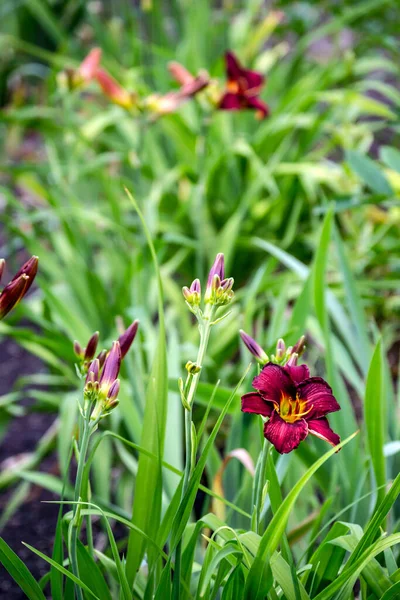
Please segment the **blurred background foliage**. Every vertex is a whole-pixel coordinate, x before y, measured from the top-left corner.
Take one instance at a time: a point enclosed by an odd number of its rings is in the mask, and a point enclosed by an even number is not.
[[[46,365],[46,371],[16,384],[14,396],[0,404],[2,433],[20,409],[21,384],[30,383],[31,410],[57,413],[55,434],[32,451],[31,464],[1,474],[0,485],[6,486],[20,478],[59,492],[60,476],[42,477],[37,469],[43,455],[56,445],[61,474],[65,473],[76,411],[77,382],[72,344],[75,338],[83,345],[97,329],[105,348],[134,317],[141,320],[139,335],[124,365],[120,408],[110,419],[111,427],[136,443],[140,441],[146,383],[157,343],[157,284],[142,224],[123,187],[130,190],[143,213],[154,243],[163,281],[168,351],[169,403],[165,459],[182,468],[181,407],[176,381],[188,359],[195,360],[198,332],[181,296],[181,287],[199,276],[203,281],[216,252],[225,252],[228,275],[235,278],[236,303],[212,339],[194,416],[200,421],[216,380],[221,381],[213,407],[220,410],[250,359],[239,343],[238,328],[246,329],[270,352],[278,336],[292,344],[305,331],[308,337],[307,361],[316,373],[328,377],[343,408],[331,421],[344,438],[361,426],[362,433],[307,485],[322,492],[325,519],[352,503],[342,516],[364,526],[374,504],[368,495],[398,472],[400,447],[398,411],[399,286],[400,260],[399,42],[400,4],[394,0],[291,2],[176,0],[170,2],[3,0],[0,9],[0,150],[1,254],[15,267],[24,250],[40,256],[38,288],[0,328]],[[107,102],[95,87],[71,92],[62,85],[60,71],[77,67],[93,45],[102,47],[105,66],[125,88],[142,96],[156,92],[165,93],[174,87],[166,64],[177,59],[193,73],[205,67],[214,78],[224,80],[223,52],[230,47],[248,67],[261,71],[268,78],[262,96],[272,109],[269,119],[259,122],[251,112],[226,113],[211,110],[202,96],[171,114],[152,121]],[[106,443],[117,450],[112,456],[105,449],[94,464],[94,491],[105,505],[118,504],[129,515],[137,457],[116,441]],[[257,422],[240,413],[239,398],[207,463],[207,481],[210,487],[222,464],[221,452],[244,446],[255,459],[261,446]],[[288,490],[324,448],[321,442],[307,440],[294,455],[277,458],[277,475]],[[235,502],[239,498],[250,511],[250,476],[232,460],[224,486],[225,497]],[[378,354],[380,391],[367,406],[366,381],[373,349],[381,337],[384,359]],[[321,508],[321,494],[302,495],[292,526]],[[166,474],[164,502],[166,506],[178,480],[175,474]],[[306,546],[313,521],[302,536],[299,556]],[[240,515],[228,514],[234,526],[244,524]],[[212,424],[217,413],[214,409],[207,420]],[[248,377],[241,391],[251,389]],[[109,476],[117,469],[118,483]]]

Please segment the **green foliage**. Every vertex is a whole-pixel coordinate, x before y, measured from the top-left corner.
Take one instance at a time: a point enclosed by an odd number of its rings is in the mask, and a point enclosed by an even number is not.
[[[45,370],[20,379],[0,400],[0,437],[5,436],[10,421],[40,410],[55,414],[55,422],[29,453],[5,465],[0,475],[0,490],[12,489],[0,521],[2,529],[20,508],[34,484],[61,498],[51,557],[27,545],[48,564],[49,574],[38,584],[19,557],[1,540],[0,561],[29,599],[72,599],[78,587],[85,598],[212,600],[305,600],[398,598],[400,580],[398,374],[399,307],[398,293],[400,207],[399,98],[398,3],[393,0],[346,2],[276,2],[272,12],[259,0],[247,2],[117,1],[111,3],[35,0],[6,3],[0,9],[0,98],[5,108],[0,114],[2,250],[11,271],[24,251],[40,256],[40,266],[34,289],[0,325],[0,333],[40,359]],[[258,416],[240,412],[240,396],[249,391],[256,370],[237,333],[241,328],[250,333],[270,356],[279,337],[292,346],[304,332],[307,336],[306,361],[312,374],[326,378],[342,408],[328,419],[343,440],[339,454],[311,435],[292,454],[280,455],[272,448],[266,457],[265,477],[261,477],[262,425]],[[73,341],[85,346],[93,331],[100,331],[100,349],[107,349],[133,319],[141,320],[137,338],[122,364],[120,402],[92,436],[83,475],[83,497],[74,503],[74,458],[82,431],[79,407],[84,383],[77,377]],[[218,251],[225,254],[225,275],[235,277],[235,300],[212,330],[192,408],[190,455],[193,460],[187,482],[184,417],[179,379],[186,380],[185,363],[196,360],[200,333],[180,291],[198,277],[204,290],[209,267]],[[93,81],[84,88],[69,89],[65,79],[95,45],[103,48],[102,66],[127,90],[142,99],[178,90],[167,69],[168,61],[180,61],[193,75],[205,68],[215,83],[170,114],[156,117],[113,104]],[[253,111],[223,112],[213,108],[209,95],[224,90],[223,52],[231,48],[248,68],[260,71],[268,80],[260,95],[270,108],[270,117],[260,122]],[[67,540],[74,507],[87,528],[77,541],[79,577],[72,572]],[[59,474],[44,472],[42,461],[53,450],[57,455]],[[100,527],[105,543],[100,549],[94,544]],[[254,508],[254,480],[262,505]],[[237,450],[242,460],[230,460]]]

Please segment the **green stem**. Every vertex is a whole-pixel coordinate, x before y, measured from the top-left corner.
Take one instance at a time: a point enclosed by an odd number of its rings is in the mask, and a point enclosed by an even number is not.
[[[87,417],[84,422],[82,437],[79,452],[77,474],[75,484],[73,514],[73,518],[71,522],[70,549],[70,556],[72,571],[75,576],[79,578],[79,569],[77,555],[77,542],[79,535],[81,520],[79,517],[79,513],[80,509],[79,504],[75,504],[81,499],[82,493],[82,481],[85,463],[92,429],[91,424]],[[77,600],[83,600],[83,596],[81,588],[75,584],[75,592]]]
[[[257,476],[255,482],[255,492],[254,496],[255,502],[255,532],[259,534],[260,532],[260,520],[262,509],[262,499],[264,486],[266,466],[269,449],[269,442],[264,438],[263,448],[259,460],[260,461],[259,466],[257,469]]]
[[[185,464],[183,480],[181,501],[183,499],[187,490],[191,474],[193,469],[192,458],[192,408],[200,376],[201,371],[195,374],[188,374],[184,390],[185,397],[190,408],[185,410]],[[209,340],[212,323],[216,309],[213,305],[207,304],[202,320],[199,325],[200,333],[200,343],[196,363],[201,368],[204,360]],[[182,543],[180,539],[175,552],[175,567],[174,572],[173,595],[174,600],[180,600],[180,585],[181,565]]]

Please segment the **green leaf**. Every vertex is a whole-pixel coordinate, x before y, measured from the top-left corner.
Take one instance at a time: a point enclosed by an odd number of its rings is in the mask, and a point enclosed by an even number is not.
[[[47,562],[62,573],[76,584],[83,590],[89,594],[97,600],[100,600],[89,587],[85,586],[87,585],[61,565],[60,565],[52,559],[47,556],[38,550],[28,544],[23,542],[23,543],[27,548]]]
[[[98,596],[100,600],[111,600],[111,595],[105,580],[97,564],[90,555],[85,546],[78,540],[77,550],[79,569],[79,575],[82,581]]]
[[[6,543],[1,537],[0,540],[0,562],[8,572],[20,588],[30,600],[45,600],[45,597],[39,585],[23,562]]]
[[[383,356],[381,339],[377,344],[371,360],[367,377],[365,397],[365,421],[367,433],[368,443],[370,453],[377,486],[385,485],[386,479],[384,449],[386,425],[386,402],[383,387]],[[382,501],[384,497],[384,487],[378,491],[378,502]]]
[[[374,161],[367,156],[353,150],[348,150],[346,153],[346,159],[352,169],[373,192],[384,195],[392,195],[393,191],[389,183],[381,170]]]
[[[333,448],[326,453],[311,466],[296,484],[282,503],[270,522],[261,539],[260,546],[247,578],[244,594],[244,600],[263,600],[269,589],[273,582],[268,578],[265,578],[264,566],[278,546],[284,533],[288,520],[298,496],[304,487],[314,474],[328,459],[334,455],[338,448],[342,448],[358,434],[355,432],[335,448]]]
[[[155,539],[159,527],[161,514],[162,480],[162,463],[166,423],[167,419],[168,381],[166,354],[166,342],[163,303],[163,288],[156,254],[152,239],[141,211],[130,193],[126,190],[128,196],[141,221],[151,253],[157,278],[158,294],[159,335],[157,345],[157,350],[149,380],[147,391],[142,433],[141,445],[157,457],[157,463],[142,453],[139,458],[132,512],[132,523]],[[144,539],[132,530],[129,536],[126,563],[126,572],[129,583],[132,585],[143,556],[145,549]],[[149,555],[150,564],[153,555]]]
[[[386,146],[382,146],[380,149],[380,156],[383,162],[391,169],[399,173],[400,173],[400,151],[394,147]]]

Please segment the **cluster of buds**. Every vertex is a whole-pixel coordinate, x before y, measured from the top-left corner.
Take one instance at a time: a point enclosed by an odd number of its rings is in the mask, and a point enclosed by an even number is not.
[[[231,302],[234,296],[233,287],[234,279],[231,277],[225,279],[224,266],[224,254],[218,253],[209,273],[204,298],[204,303],[216,307],[227,305]],[[189,289],[186,285],[181,289],[186,302],[191,311],[197,314],[202,297],[201,294],[201,285],[199,279],[195,279]]]
[[[259,344],[249,335],[241,329],[240,331],[240,336],[245,345],[250,352],[256,359],[259,364],[264,365],[270,362],[276,364],[283,366],[286,365],[293,366],[297,365],[297,361],[299,357],[305,351],[305,335],[301,336],[297,343],[293,346],[286,347],[284,340],[281,337],[277,342],[275,354],[273,354],[269,357]]]
[[[4,288],[0,295],[0,319],[3,319],[18,303],[25,295],[30,288],[36,275],[38,268],[38,256],[32,256],[19,270],[8,284]],[[0,258],[0,281],[5,268],[5,260]]]
[[[101,65],[102,49],[95,46],[88,54],[77,69],[68,69],[59,73],[59,81],[62,86],[71,89],[82,87],[93,81],[97,82],[106,98],[112,102],[128,110],[133,108],[149,112],[153,119],[175,112],[182,105],[206,89],[204,97],[212,108],[225,111],[255,110],[258,118],[262,119],[268,116],[269,108],[260,98],[260,94],[265,81],[264,77],[261,73],[244,68],[233,52],[227,50],[225,57],[226,83],[222,87],[217,80],[211,79],[209,73],[204,69],[199,71],[197,75],[193,75],[182,65],[175,61],[169,63],[168,68],[171,75],[180,87],[164,94],[154,93],[142,99],[122,87]]]
[[[119,342],[115,340],[110,351],[106,357],[102,369],[100,366],[100,362],[98,358],[94,359],[89,367],[85,383],[84,392],[84,398],[86,403],[90,405],[95,405],[91,414],[91,419],[95,421],[108,415],[112,409],[118,405],[118,395],[120,388],[120,382],[118,378],[122,358],[121,353],[121,348]]]
[[[97,420],[106,416],[111,410],[117,406],[120,383],[118,376],[122,359],[126,356],[135,338],[140,321],[135,320],[120,336],[113,344],[110,351],[103,350],[94,358],[98,345],[99,333],[95,332],[88,341],[86,348],[82,348],[78,342],[74,341],[74,350],[80,362],[77,367],[81,375],[86,375],[84,390],[85,412],[90,407],[92,420]]]

